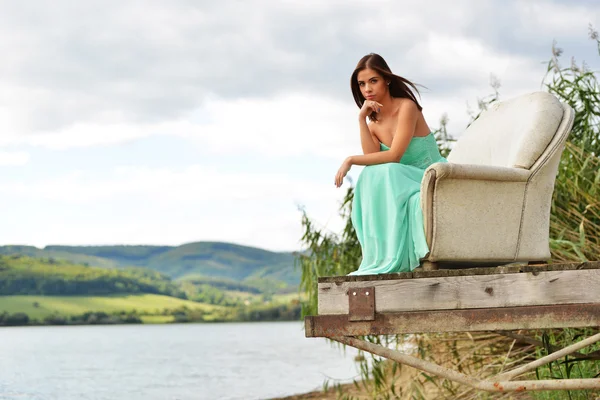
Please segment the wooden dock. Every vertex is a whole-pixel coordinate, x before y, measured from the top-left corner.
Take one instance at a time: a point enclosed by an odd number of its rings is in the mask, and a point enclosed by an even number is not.
[[[508,382],[513,378],[538,366],[539,359],[526,369],[498,376],[505,381],[481,381],[382,346],[373,345],[355,337],[372,335],[437,332],[493,331],[587,327],[600,327],[600,262],[501,266],[490,268],[445,269],[430,271],[417,270],[407,273],[361,276],[324,277],[318,280],[318,315],[305,317],[305,336],[310,337],[326,337],[480,389],[492,391],[505,390],[551,390],[600,388],[600,379],[540,381],[522,381]],[[557,352],[563,356],[600,340],[599,334]],[[542,365],[554,360],[554,353],[542,360]]]

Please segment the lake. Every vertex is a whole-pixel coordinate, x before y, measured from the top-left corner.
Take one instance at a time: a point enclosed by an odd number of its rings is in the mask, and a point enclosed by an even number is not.
[[[358,375],[357,366],[353,359],[357,352],[349,348],[346,353],[322,339],[306,339],[300,322],[262,323],[191,324],[27,327],[0,328],[0,399],[55,400],[85,400],[108,399],[114,400],[155,399],[164,400],[211,399],[266,399],[320,389],[326,377],[348,382]]]

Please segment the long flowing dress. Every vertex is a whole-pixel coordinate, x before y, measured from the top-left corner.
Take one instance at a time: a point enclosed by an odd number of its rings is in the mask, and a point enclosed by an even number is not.
[[[355,187],[351,218],[362,249],[362,261],[360,267],[349,275],[365,275],[411,271],[420,265],[420,261],[429,251],[425,236],[422,210],[420,200],[420,186],[426,167],[437,162],[448,162],[440,154],[434,135],[432,133],[423,137],[413,137],[399,163],[389,163],[367,166],[362,171]],[[380,144],[380,151],[390,150],[385,144]]]

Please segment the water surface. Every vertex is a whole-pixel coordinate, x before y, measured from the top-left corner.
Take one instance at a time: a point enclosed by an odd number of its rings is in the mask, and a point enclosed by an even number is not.
[[[300,322],[280,322],[274,323],[187,324],[145,325],[31,327],[0,328],[0,399],[70,400],[199,399],[265,399],[319,389],[327,377],[349,381],[358,374],[353,358],[356,352],[348,350],[345,354],[322,339],[306,339]]]

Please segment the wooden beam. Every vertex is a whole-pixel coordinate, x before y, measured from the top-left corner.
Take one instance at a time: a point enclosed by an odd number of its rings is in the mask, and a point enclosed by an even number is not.
[[[348,320],[348,315],[322,315],[305,317],[305,337],[363,336],[369,335],[415,333],[480,331],[503,330],[595,327],[600,326],[600,302],[593,304],[585,304],[550,306],[513,307],[492,309],[480,309],[391,313],[381,313],[375,314],[375,321],[362,321],[352,322]]]
[[[348,314],[348,290],[366,287],[375,287],[376,313],[402,312],[434,310],[453,310],[470,309],[572,304],[600,303],[600,269],[568,269],[517,273],[434,277],[412,279],[368,280],[327,282],[318,284],[318,315]]]
[[[525,265],[521,262],[520,265],[510,264],[506,265],[478,267],[476,263],[469,263],[470,267],[448,269],[430,270],[425,270],[418,268],[411,272],[386,274],[370,275],[334,276],[318,278],[318,283],[337,283],[367,281],[426,278],[439,277],[465,276],[482,275],[505,274],[552,271],[591,269],[600,269],[600,261],[593,261],[589,262],[577,262],[534,265]]]

